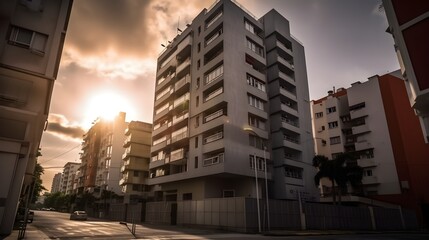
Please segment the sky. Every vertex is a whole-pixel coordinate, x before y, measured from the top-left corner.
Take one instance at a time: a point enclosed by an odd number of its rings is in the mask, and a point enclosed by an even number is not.
[[[42,155],[37,161],[46,169],[42,178],[44,186],[50,191],[54,174],[62,171],[62,167],[68,162],[80,162],[79,155],[83,135],[98,116],[110,117],[121,111],[127,112],[127,121],[135,120],[152,123],[153,105],[157,56],[163,49],[162,45],[175,37],[177,25],[182,29],[205,8],[209,8],[215,0],[187,0],[185,5],[182,1],[172,0],[74,0],[60,66],[51,101],[48,130],[43,134],[41,143]],[[351,83],[358,81],[366,81],[368,77],[385,74],[400,68],[395,54],[393,38],[385,31],[388,26],[384,11],[379,8],[382,0],[263,0],[236,0],[258,18],[274,8],[290,21],[291,34],[304,45],[310,94],[310,99],[314,100],[325,96],[331,88],[349,87]]]

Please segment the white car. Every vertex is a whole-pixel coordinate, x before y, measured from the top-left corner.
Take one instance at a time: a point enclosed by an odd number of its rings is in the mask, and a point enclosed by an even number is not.
[[[87,220],[87,215],[85,211],[77,211],[73,212],[70,216],[70,220]]]

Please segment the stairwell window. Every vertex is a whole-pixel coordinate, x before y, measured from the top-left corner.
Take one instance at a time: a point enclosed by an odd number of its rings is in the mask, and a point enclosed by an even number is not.
[[[330,145],[340,144],[341,142],[340,136],[335,136],[337,137],[331,137],[330,140]]]
[[[41,55],[44,55],[45,51],[46,44],[48,39],[48,35],[40,33],[30,30],[23,28],[18,27],[16,26],[12,26],[11,34],[9,38],[9,44],[10,44],[25,48],[30,49],[31,52]]]
[[[316,114],[315,112],[315,117],[318,118],[324,117],[323,116],[323,112],[317,112]]]

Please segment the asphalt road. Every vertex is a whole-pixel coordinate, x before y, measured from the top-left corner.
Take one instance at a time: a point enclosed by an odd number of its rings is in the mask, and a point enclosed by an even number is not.
[[[174,239],[241,239],[245,240],[254,239],[297,239],[316,240],[347,239],[356,240],[360,239],[377,240],[406,240],[429,239],[429,234],[419,233],[388,233],[347,235],[297,236],[265,236],[258,234],[245,234],[226,232],[216,230],[195,228],[189,228],[177,226],[157,226],[145,224],[141,225],[136,225],[136,239],[155,239],[159,240]],[[32,226],[45,234],[51,239],[134,239],[134,237],[130,232],[125,225],[121,225],[116,221],[107,221],[91,218],[86,221],[79,221],[69,220],[69,214],[50,211],[35,211],[35,217]]]

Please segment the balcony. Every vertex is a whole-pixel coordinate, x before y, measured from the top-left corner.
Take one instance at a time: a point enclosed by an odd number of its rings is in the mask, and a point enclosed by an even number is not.
[[[277,61],[281,63],[283,65],[290,69],[292,71],[294,71],[294,67],[293,63],[290,62],[283,58],[279,56],[277,57]]]
[[[276,43],[277,47],[278,47],[283,50],[283,51],[287,53],[291,56],[293,56],[292,49],[290,49],[287,47],[282,43],[280,41],[276,41]]]
[[[153,161],[149,164],[149,168],[151,169],[161,166],[165,164],[165,159],[161,159],[159,160]]]
[[[152,133],[152,136],[156,136],[161,133],[165,131],[170,127],[172,126],[172,122],[170,121],[171,122],[166,122],[165,124],[157,126],[155,124],[154,129]]]
[[[352,131],[353,135],[358,135],[370,132],[371,131],[368,126],[368,124],[365,124],[361,125],[352,127]]]
[[[297,117],[299,116],[298,111],[292,108],[292,107],[282,103],[281,106],[281,110],[285,112],[293,115]]]
[[[186,131],[181,133],[180,133],[174,136],[172,136],[171,141],[173,143],[179,141],[188,137],[188,132]]]
[[[175,83],[174,87],[174,91],[176,92],[180,90],[183,86],[188,85],[188,82],[189,84],[191,79],[189,74],[188,74],[182,78]]]
[[[190,46],[192,44],[192,40],[191,35],[189,35],[179,43],[177,47],[177,53],[179,53],[188,46]]]
[[[280,87],[280,92],[282,95],[287,97],[293,100],[297,101],[297,97],[293,92],[289,91],[285,88],[281,86]]]
[[[182,149],[175,150],[171,152],[170,157],[170,163],[173,164],[181,164],[185,161],[186,161],[186,153],[184,148],[180,148]],[[180,161],[180,160],[184,160],[184,161]]]
[[[351,119],[362,118],[360,117],[368,116],[368,112],[366,107],[363,107],[358,109],[352,110],[350,111],[350,115]]]
[[[301,150],[301,144],[300,146],[299,141],[298,139],[286,136],[284,136],[284,138],[283,142],[284,146],[294,149],[299,150]]]
[[[168,86],[167,88],[157,95],[156,98],[154,105],[156,107],[160,105],[160,104],[165,102],[171,95],[174,91],[174,90],[169,88]]]
[[[369,167],[373,167],[378,165],[376,161],[374,159],[366,158],[364,159],[358,159],[357,162],[360,167],[364,168]]]
[[[296,84],[294,79],[286,74],[280,71],[279,72],[279,77],[291,84],[294,85]]]
[[[180,65],[178,65],[176,69],[176,73],[178,73],[178,74],[187,67],[190,66],[191,62],[191,58],[187,58],[187,59],[180,63]]]
[[[282,118],[282,128],[289,129],[295,132],[299,132],[300,131],[299,126],[299,125],[298,121],[294,121],[290,119],[283,117]]]
[[[370,149],[374,148],[371,143],[365,140],[363,141],[355,142],[355,150],[358,151],[367,150],[365,149]]]
[[[172,121],[173,125],[174,125],[184,120],[185,118],[186,120],[189,116],[189,113],[187,112],[181,115],[175,116],[173,116],[173,120]]]
[[[124,141],[123,146],[125,148],[129,146],[130,146],[131,142],[131,135],[128,135]]]
[[[365,185],[379,184],[378,180],[376,176],[364,176],[362,179],[362,184]]]
[[[189,101],[190,97],[190,94],[188,93],[185,94],[176,99],[173,104],[174,108],[178,108],[176,107],[180,106],[188,101]]]
[[[169,143],[170,145],[170,139],[167,139],[163,141],[152,146],[151,149],[152,152],[156,152],[161,149],[165,148]]]

